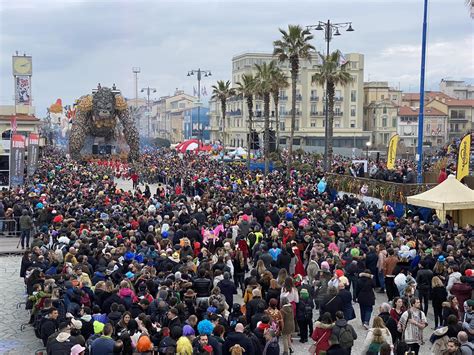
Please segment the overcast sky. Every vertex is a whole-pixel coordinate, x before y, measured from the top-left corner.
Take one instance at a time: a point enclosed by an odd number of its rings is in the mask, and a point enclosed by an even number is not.
[[[13,100],[13,84],[11,56],[16,50],[33,56],[33,99],[39,116],[44,115],[48,106],[58,98],[62,98],[64,104],[71,104],[75,98],[87,93],[100,82],[104,86],[115,84],[127,96],[134,96],[134,79],[131,67],[140,67],[139,88],[150,86],[157,89],[156,97],[172,94],[176,87],[190,93],[196,85],[196,77],[186,77],[187,71],[199,67],[213,71],[213,76],[202,81],[208,92],[217,79],[231,79],[231,59],[234,55],[249,51],[272,52],[272,42],[279,38],[278,28],[293,24],[309,25],[328,18],[336,22],[352,21],[355,32],[344,33],[331,42],[331,49],[340,49],[343,53],[358,52],[365,55],[365,80],[386,81],[405,90],[418,91],[421,44],[422,14],[423,0],[298,0],[280,1],[258,0],[172,1],[150,0],[146,1],[64,0],[60,1],[42,0],[0,0],[0,104],[11,104]],[[464,0],[430,0],[428,31],[427,72],[426,90],[436,90],[441,79],[445,77],[471,79],[474,75],[474,21],[470,17]],[[321,51],[325,48],[322,32],[315,32],[314,46]]]

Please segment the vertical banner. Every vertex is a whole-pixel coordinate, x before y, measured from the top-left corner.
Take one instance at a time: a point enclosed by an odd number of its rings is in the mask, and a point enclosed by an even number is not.
[[[28,146],[27,169],[27,176],[31,176],[35,173],[37,166],[39,154],[39,135],[36,133],[30,133],[28,139]]]
[[[31,105],[31,77],[29,76],[16,76],[15,79],[15,92],[16,104],[19,105]]]
[[[395,168],[395,165],[397,150],[399,140],[399,136],[400,135],[396,134],[390,139],[389,143],[387,157],[387,169],[391,170]]]
[[[457,169],[456,176],[457,180],[461,181],[464,177],[469,175],[470,151],[471,153],[471,134],[469,133],[464,136],[461,141],[458,150]]]
[[[12,135],[11,141],[10,158],[10,186],[18,186],[23,185],[24,181],[24,168],[25,146],[25,137],[22,135]]]

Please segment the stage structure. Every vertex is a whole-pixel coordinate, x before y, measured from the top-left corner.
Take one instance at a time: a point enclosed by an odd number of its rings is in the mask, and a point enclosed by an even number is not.
[[[122,134],[130,150],[128,156],[129,161],[139,160],[139,136],[138,131],[127,104],[119,90],[116,90],[115,85],[111,88],[103,87],[99,84],[96,90],[90,95],[82,96],[78,101],[75,118],[72,123],[69,144],[69,151],[73,159],[80,160],[83,154],[104,155],[109,155],[117,153],[116,149],[119,145],[120,137]]]

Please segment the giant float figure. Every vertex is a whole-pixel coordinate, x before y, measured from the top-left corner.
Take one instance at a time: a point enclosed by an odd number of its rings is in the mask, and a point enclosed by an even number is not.
[[[97,91],[91,95],[87,95],[80,98],[76,110],[76,116],[72,125],[69,143],[69,151],[72,159],[81,160],[81,151],[87,135],[98,137],[114,138],[116,133],[117,118],[123,127],[123,133],[130,150],[128,157],[128,161],[136,161],[139,157],[139,134],[126,102],[122,95],[116,93],[117,91],[99,85]]]

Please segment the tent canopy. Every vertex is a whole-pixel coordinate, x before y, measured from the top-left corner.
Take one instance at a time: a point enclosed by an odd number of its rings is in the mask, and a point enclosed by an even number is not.
[[[461,210],[468,209],[474,209],[474,190],[472,190],[460,182],[451,174],[444,182],[429,190],[414,196],[407,197],[407,203],[413,205],[435,209],[439,211]]]
[[[213,148],[212,147],[202,144],[203,143],[196,139],[192,139],[185,141],[175,146],[174,148],[181,153],[185,153],[187,151],[196,151],[194,150],[201,151],[209,151]]]

